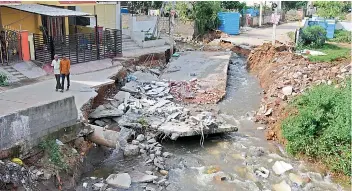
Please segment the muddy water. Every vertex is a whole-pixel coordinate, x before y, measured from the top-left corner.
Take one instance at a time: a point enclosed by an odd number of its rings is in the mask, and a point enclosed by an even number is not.
[[[273,190],[273,185],[284,181],[290,186],[293,191],[306,190],[339,190],[337,185],[330,182],[329,177],[325,177],[313,172],[314,170],[307,167],[302,162],[287,158],[282,148],[265,140],[263,130],[258,130],[257,127],[265,127],[261,125],[253,123],[251,119],[254,111],[258,109],[261,97],[260,93],[261,91],[258,80],[247,72],[245,68],[245,58],[234,55],[229,66],[227,92],[226,96],[217,106],[220,110],[220,114],[227,122],[235,125],[239,128],[239,132],[222,135],[207,136],[203,146],[200,145],[200,137],[195,137],[178,139],[176,142],[171,141],[163,142],[164,150],[175,154],[172,158],[166,161],[166,167],[169,171],[169,179],[170,185],[165,189],[172,191],[180,190],[191,191],[206,191],[214,190],[218,191],[241,190]],[[141,157],[124,158],[122,152],[114,151],[109,149],[95,148],[87,158],[86,171],[82,177],[91,177],[106,178],[109,174],[136,171],[143,172],[147,170],[153,171],[155,167],[146,165]],[[272,167],[275,161],[285,161],[293,166],[292,170],[281,175],[274,174]],[[308,173],[312,181],[304,186],[300,186],[289,178],[290,173],[300,176]],[[254,170],[263,167],[270,171],[269,178],[264,178],[256,175]],[[131,190],[144,190],[140,185],[132,184]],[[88,190],[82,188],[82,186],[78,186],[75,190]],[[85,178],[79,185],[89,180]],[[226,180],[218,180],[224,176]],[[215,173],[208,173],[211,169]]]
[[[248,73],[246,69],[246,59],[235,54],[231,58],[228,72],[227,93],[225,97],[218,105],[222,116],[230,123],[237,125],[239,129],[238,132],[225,135],[212,136],[207,138],[202,148],[198,139],[194,137],[163,144],[167,150],[172,152],[176,155],[173,160],[169,162],[169,179],[170,183],[168,190],[206,191],[215,190],[219,191],[240,190],[273,190],[273,185],[279,183],[284,180],[290,186],[292,190],[338,190],[339,186],[332,184],[328,177],[322,177],[314,173],[301,162],[289,159],[281,146],[265,141],[263,130],[256,129],[259,127],[266,127],[259,124],[255,124],[251,119],[255,110],[259,108],[261,96],[260,93],[262,91],[256,78]],[[277,175],[273,173],[272,167],[275,161],[285,161],[293,166],[292,170],[282,175]],[[298,184],[290,180],[289,175],[290,172],[299,176],[309,173],[313,183],[306,184],[305,186],[298,186]],[[256,175],[255,170],[261,167],[271,171],[268,178],[264,178]],[[216,169],[217,173],[206,173],[210,169]],[[219,177],[227,177],[224,181],[219,180]]]

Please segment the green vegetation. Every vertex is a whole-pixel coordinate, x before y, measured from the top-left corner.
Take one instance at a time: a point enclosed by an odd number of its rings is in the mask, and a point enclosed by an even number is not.
[[[343,16],[346,5],[344,2],[340,1],[317,1],[313,3],[315,4],[313,5],[317,6],[317,14],[321,17],[328,18],[332,18],[339,17]]]
[[[0,86],[8,86],[8,76],[6,74],[0,73]]]
[[[145,118],[141,117],[143,118],[139,118],[137,122],[143,126],[145,128],[149,126],[149,125]]]
[[[320,26],[316,25],[312,26],[310,26],[303,29],[301,35],[300,33],[300,37],[299,42],[300,46],[304,46],[312,48],[318,48],[322,47],[325,43],[326,39],[326,32],[324,28]]]
[[[349,48],[345,48],[330,44],[326,44],[322,47],[314,50],[320,51],[328,55],[318,56],[313,56],[309,55],[308,57],[310,61],[315,62],[329,62],[334,61],[338,59],[345,58],[349,58],[351,54],[351,49]]]
[[[295,155],[299,155],[303,154],[314,159],[324,162],[332,171],[345,173],[343,174],[351,176],[351,164],[350,166],[351,157],[351,79],[348,79],[342,87],[336,88],[332,85],[321,85],[314,87],[304,94],[296,98],[290,105],[289,109],[290,113],[289,117],[283,121],[282,126],[283,135],[288,142],[286,146],[288,153]]]
[[[218,18],[217,13],[221,11],[221,2],[219,1],[197,1],[193,6],[193,17],[195,21],[196,31],[195,30],[195,35],[203,35],[207,33],[209,31],[217,29],[217,28],[220,23],[219,19]]]
[[[288,11],[292,9],[296,9],[295,10],[300,8],[308,6],[307,5],[307,1],[282,1],[282,6],[284,11]]]
[[[334,37],[333,39],[329,39],[329,41],[341,43],[351,43],[351,32],[350,32],[346,30],[335,30]]]
[[[44,141],[39,144],[39,147],[45,151],[48,155],[51,163],[57,167],[61,170],[66,170],[67,168],[67,164],[63,162],[63,155],[58,144],[57,144],[55,140],[51,139],[49,139]]]

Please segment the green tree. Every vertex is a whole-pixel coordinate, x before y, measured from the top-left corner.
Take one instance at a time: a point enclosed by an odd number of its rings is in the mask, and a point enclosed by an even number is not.
[[[288,11],[292,9],[296,9],[304,7],[308,6],[307,5],[307,1],[283,1],[282,4],[283,10]]]
[[[243,10],[246,6],[246,3],[244,2],[242,3],[238,1],[221,1],[221,8],[228,10],[235,10],[239,11]]]
[[[317,6],[317,14],[321,17],[328,18],[332,18],[339,17],[343,16],[343,11],[345,7],[345,3],[340,1],[317,1],[319,2],[314,2],[314,5]]]
[[[216,29],[220,23],[218,18],[217,13],[221,11],[221,2],[219,1],[197,1],[193,6],[193,17],[195,21],[195,32],[194,36],[203,35],[207,32]]]

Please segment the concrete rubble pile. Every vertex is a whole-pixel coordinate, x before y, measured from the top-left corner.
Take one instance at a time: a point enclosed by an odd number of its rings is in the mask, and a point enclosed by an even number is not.
[[[174,96],[169,92],[172,88],[172,84],[164,81],[148,81],[156,77],[150,73],[144,73],[143,75],[138,71],[132,74],[133,76],[137,76],[136,80],[128,82],[115,96],[109,103],[97,107],[89,116],[97,126],[105,126],[116,122],[119,127],[123,127],[130,128],[137,132],[141,133],[145,131],[146,129],[155,133],[162,133],[170,137],[175,140],[180,136],[190,136],[211,133],[218,133],[235,131],[236,127],[227,125],[220,116],[216,116],[209,112],[202,112],[192,117],[190,110],[179,104],[172,102]]]
[[[202,135],[212,133],[217,133],[237,131],[237,127],[226,124],[223,118],[206,111],[200,111],[192,115],[190,110],[180,104],[173,102],[174,96],[169,92],[172,88],[172,83],[160,80],[154,75],[158,71],[154,71],[150,73],[138,71],[129,75],[128,81],[114,97],[114,98],[107,103],[96,108],[89,116],[90,120],[101,128],[94,128],[100,131],[104,128],[108,129],[115,124],[121,129],[119,133],[121,137],[121,130],[132,130],[133,132],[126,133],[126,137],[122,138],[116,138],[110,135],[108,139],[117,141],[117,146],[112,148],[121,149],[125,157],[140,155],[143,157],[145,164],[154,166],[155,173],[160,176],[155,176],[153,172],[149,171],[138,175],[139,180],[135,180],[136,173],[114,174],[110,175],[107,180],[101,180],[93,184],[92,181],[87,181],[86,187],[95,187],[98,191],[103,187],[104,189],[113,188],[129,188],[133,182],[153,182],[155,187],[159,187],[159,190],[168,185],[167,178],[168,172],[165,165],[165,161],[173,154],[163,151],[162,145],[156,140],[168,137],[173,140],[185,136]],[[98,133],[98,135],[105,136],[103,132]],[[134,133],[134,139],[131,139]]]
[[[51,173],[47,172],[47,171],[42,169],[38,169],[33,166],[29,168],[20,165],[10,161],[1,161],[0,159],[0,190],[5,190],[10,189],[16,187],[22,187],[26,189],[27,190],[38,190],[38,181],[45,180],[47,180],[51,178]]]
[[[351,76],[351,68],[350,61],[346,60],[338,63],[336,65],[329,63],[310,63],[307,59],[289,52],[287,52],[287,48],[282,46],[278,47],[273,47],[265,43],[264,45],[254,50],[248,57],[250,69],[255,72],[260,70],[258,76],[264,89],[264,96],[261,102],[261,106],[256,115],[256,121],[265,124],[274,124],[278,119],[283,107],[297,95],[303,93],[308,89],[316,85],[325,84],[334,86],[338,88],[346,77]],[[275,132],[269,131],[267,135],[267,139],[276,139]],[[264,53],[267,56],[263,57]]]

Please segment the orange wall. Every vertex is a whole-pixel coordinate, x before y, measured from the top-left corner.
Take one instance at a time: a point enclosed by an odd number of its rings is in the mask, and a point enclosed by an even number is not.
[[[0,7],[1,21],[2,25],[7,26],[8,24],[10,29],[22,30],[26,30],[31,33],[40,33],[39,29],[40,23],[40,16],[35,14],[25,12],[5,7]]]

